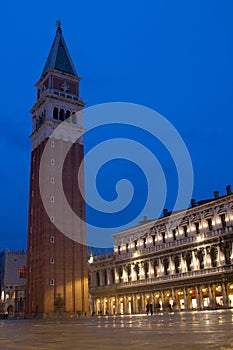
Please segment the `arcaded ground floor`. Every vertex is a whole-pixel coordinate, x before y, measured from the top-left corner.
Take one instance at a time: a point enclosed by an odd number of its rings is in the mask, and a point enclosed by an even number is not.
[[[117,349],[137,350],[141,349],[156,350],[233,350],[233,310],[211,310],[207,311],[162,312],[152,316],[139,315],[117,316],[106,316],[84,317],[72,319],[36,320],[0,320],[0,349],[5,350],[10,349],[21,350],[65,350],[63,349],[82,350],[111,350]]]
[[[172,311],[193,310],[215,309],[224,308],[233,308],[233,282],[225,283],[208,283],[186,287],[176,288],[169,288],[157,289],[155,288],[151,291],[143,291],[142,287],[139,291],[117,291],[117,293],[105,290],[106,295],[100,296],[93,293],[91,297],[91,311],[98,315],[127,315],[151,312],[155,313],[168,310]]]

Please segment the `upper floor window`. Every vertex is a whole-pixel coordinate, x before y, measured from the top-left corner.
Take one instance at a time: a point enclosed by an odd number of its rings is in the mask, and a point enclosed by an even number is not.
[[[199,222],[195,222],[197,223],[194,223],[196,232],[196,234],[199,234],[200,232]]]
[[[176,229],[173,229],[172,234],[173,232],[173,239],[176,240]]]
[[[20,266],[19,275],[20,273],[20,278],[26,278],[26,266],[22,266],[21,268]]]
[[[226,226],[226,218],[225,214],[221,214],[220,216],[222,227],[225,228]]]
[[[126,250],[127,254],[129,250],[129,245],[130,244],[126,243]]]
[[[186,225],[184,226],[183,227],[184,236],[187,237],[187,228],[188,230],[187,225]]]
[[[137,240],[134,241],[134,246],[135,250],[139,249],[137,247]]]
[[[165,232],[162,232],[162,235],[163,243],[165,243]]]
[[[146,248],[146,238],[143,238],[143,247]]]
[[[208,225],[208,229],[211,231],[213,229],[212,220],[213,219],[209,218],[207,220]]]
[[[154,247],[155,245],[155,241],[156,243],[155,239],[155,235],[152,235],[152,241]]]

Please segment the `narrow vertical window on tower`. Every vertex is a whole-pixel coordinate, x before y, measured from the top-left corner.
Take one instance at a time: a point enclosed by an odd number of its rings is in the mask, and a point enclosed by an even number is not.
[[[53,110],[53,119],[58,120],[58,109],[56,106]]]
[[[54,279],[52,279],[54,278],[50,279],[50,285],[53,286],[54,286],[55,282],[54,284]]]
[[[65,115],[65,119],[68,119],[69,118],[71,114],[69,110],[67,110]]]
[[[64,121],[64,109],[60,109],[59,115],[59,119],[60,121]]]

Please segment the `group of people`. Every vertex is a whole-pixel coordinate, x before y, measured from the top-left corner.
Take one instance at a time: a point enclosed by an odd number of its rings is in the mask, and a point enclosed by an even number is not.
[[[153,307],[152,303],[147,303],[146,308],[146,314],[148,315],[150,315],[148,314],[153,315]]]
[[[8,311],[4,312],[3,311],[0,315],[0,319],[8,319],[8,315],[9,315]]]

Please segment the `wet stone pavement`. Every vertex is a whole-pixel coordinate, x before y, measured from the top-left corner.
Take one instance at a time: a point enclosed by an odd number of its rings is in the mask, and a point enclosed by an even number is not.
[[[126,349],[131,350],[162,350],[166,349],[183,350],[201,350],[208,349],[233,350],[233,310],[227,310],[172,313],[162,313],[152,316],[140,315],[130,316],[90,317],[73,319],[37,320],[0,320],[0,350],[11,349],[36,350],[54,349],[59,350],[71,350],[75,349],[94,350]]]

